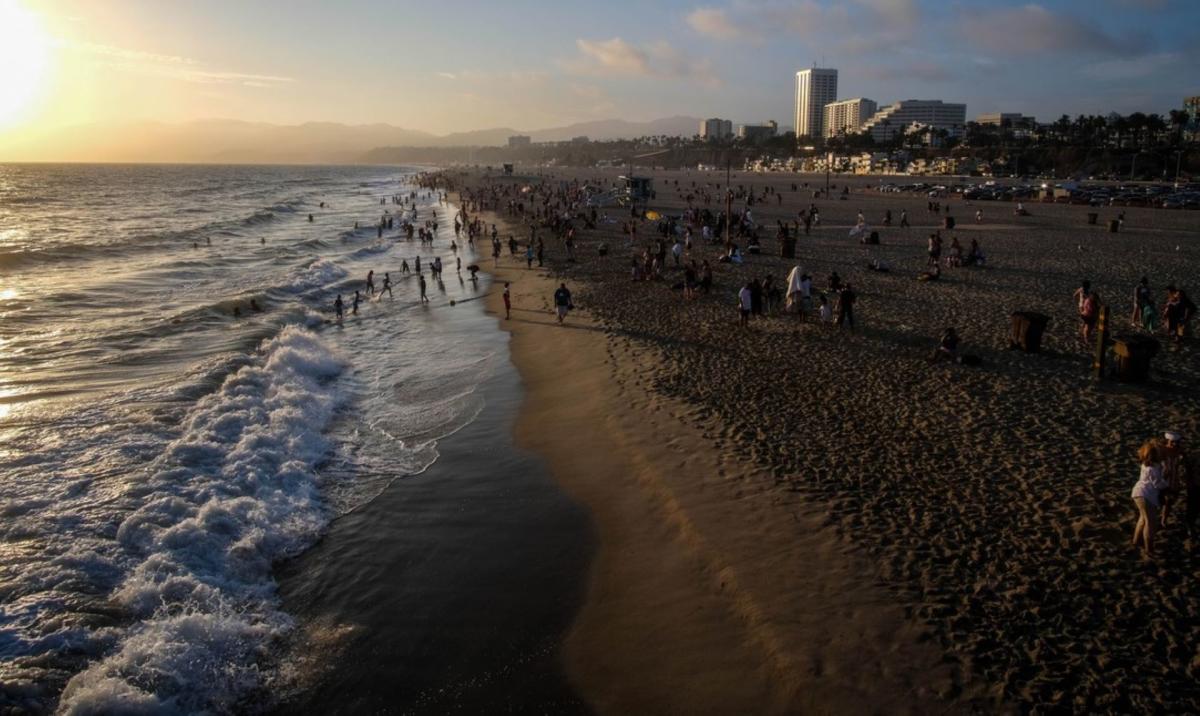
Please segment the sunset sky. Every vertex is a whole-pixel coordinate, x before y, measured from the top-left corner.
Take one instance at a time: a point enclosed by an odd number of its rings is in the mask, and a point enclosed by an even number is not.
[[[289,124],[311,121],[390,124],[438,133],[499,126],[533,129],[598,118],[648,119],[679,114],[790,122],[794,71],[814,63],[839,68],[841,97],[867,96],[882,103],[905,98],[937,98],[968,103],[968,115],[997,110],[1026,112],[1047,120],[1065,113],[1144,110],[1164,113],[1200,90],[1200,3],[1195,0],[1088,0],[1030,3],[906,0],[653,2],[622,0],[602,2],[405,2],[289,0],[0,0],[0,83],[8,89],[0,103],[0,144],[17,142],[31,128],[143,119],[177,122],[203,118],[228,118]]]

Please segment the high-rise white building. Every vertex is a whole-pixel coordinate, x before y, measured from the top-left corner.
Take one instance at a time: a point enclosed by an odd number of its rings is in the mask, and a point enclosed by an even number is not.
[[[796,72],[795,130],[797,138],[806,136],[812,138],[823,136],[824,106],[837,101],[837,87],[838,71],[834,69],[824,69],[815,67]]]
[[[860,131],[870,133],[876,142],[888,141],[896,135],[904,132],[915,123],[929,128],[948,130],[954,137],[962,133],[965,127],[966,104],[948,103],[937,100],[903,100],[884,107],[878,111],[862,125]]]
[[[864,98],[856,98],[831,103],[824,106],[823,135],[827,139],[843,133],[849,134],[858,132],[861,125],[873,116],[877,110],[877,102]]]
[[[733,136],[733,126],[731,120],[715,118],[709,118],[711,119],[701,120],[699,135],[702,139],[726,139]]]

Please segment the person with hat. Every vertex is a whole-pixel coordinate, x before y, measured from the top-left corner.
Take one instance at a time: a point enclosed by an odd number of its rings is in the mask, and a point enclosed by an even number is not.
[[[1189,530],[1194,528],[1197,519],[1200,515],[1200,467],[1194,455],[1190,455],[1183,445],[1182,435],[1177,431],[1169,430],[1164,433],[1164,443],[1162,449],[1162,458],[1163,476],[1168,485],[1162,510],[1162,526],[1166,525],[1169,507],[1183,497],[1185,507],[1184,524]]]

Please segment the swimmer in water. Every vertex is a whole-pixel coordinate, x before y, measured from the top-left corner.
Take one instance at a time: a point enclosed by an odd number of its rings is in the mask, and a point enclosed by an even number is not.
[[[341,295],[338,294],[335,301],[334,305],[336,316],[339,321],[343,318],[344,308],[344,303]]]
[[[312,214],[308,214],[308,220],[311,224],[314,220],[313,216]]]
[[[260,312],[263,310],[259,304],[257,304],[256,300],[252,298],[250,301],[250,309],[256,312]]]
[[[264,246],[266,242],[265,237],[260,237],[260,243]]]

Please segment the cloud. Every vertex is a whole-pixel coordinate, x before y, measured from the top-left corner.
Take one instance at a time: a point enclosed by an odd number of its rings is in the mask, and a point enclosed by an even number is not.
[[[181,56],[161,54],[103,44],[63,42],[59,44],[67,49],[101,58],[102,64],[123,71],[144,75],[168,78],[198,84],[232,84],[261,88],[272,87],[296,81],[290,77],[255,73],[209,69],[199,60]]]
[[[859,73],[867,77],[880,81],[917,80],[930,83],[949,82],[958,77],[945,66],[930,62],[915,62],[906,64],[875,64],[859,69]]]
[[[1028,4],[1024,6],[972,13],[961,20],[961,28],[967,39],[979,47],[1008,55],[1015,53],[1054,53],[1071,52],[1105,56],[1127,56],[1145,52],[1149,43],[1145,37],[1133,34],[1119,36],[1108,33],[1085,18],[1056,13],[1036,4]]]
[[[722,40],[755,39],[760,39],[756,33],[734,22],[730,17],[727,11],[717,8],[697,8],[687,15],[685,21],[694,31],[700,34]]]
[[[814,0],[791,0],[758,4],[738,0],[728,7],[701,7],[693,10],[684,18],[687,25],[696,33],[719,40],[731,41],[747,39],[758,42],[774,36],[805,39],[836,38],[839,42],[856,41],[867,45],[867,38],[893,38],[909,33],[920,22],[920,8],[915,0],[851,0],[835,3],[821,3]]]
[[[578,74],[604,74],[648,76],[652,74],[648,53],[617,37],[604,41],[593,41],[579,38],[575,43],[582,57],[571,64]]]
[[[920,10],[915,0],[858,0],[861,4],[873,12],[876,20],[884,23],[891,27],[901,26],[906,28],[918,24],[920,17]]]
[[[721,80],[714,74],[710,61],[697,60],[675,48],[667,41],[659,41],[640,48],[618,37],[607,40],[598,41],[579,38],[576,42],[579,56],[559,63],[568,73],[587,76],[613,76],[659,78],[681,78],[693,80],[709,86],[718,86]]]
[[[1186,59],[1182,53],[1170,52],[1150,54],[1131,58],[1123,58],[1103,61],[1090,64],[1084,69],[1084,73],[1097,79],[1111,80],[1134,79],[1149,77],[1175,67]]]
[[[66,47],[83,53],[133,62],[180,66],[194,66],[200,64],[196,60],[184,57],[159,54],[117,47],[109,45],[90,43],[63,43]]]
[[[441,71],[434,74],[445,79],[453,80],[457,78],[457,75],[454,73]]]
[[[1166,8],[1169,0],[1110,0],[1111,3],[1119,6],[1132,8],[1138,10],[1160,10]]]

